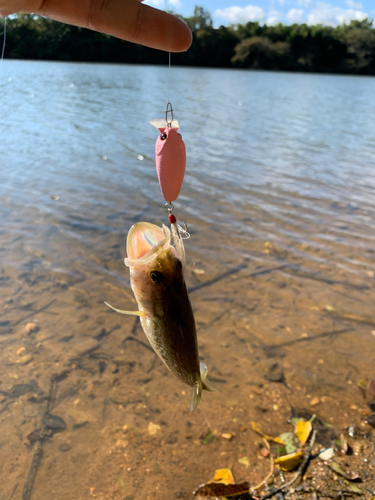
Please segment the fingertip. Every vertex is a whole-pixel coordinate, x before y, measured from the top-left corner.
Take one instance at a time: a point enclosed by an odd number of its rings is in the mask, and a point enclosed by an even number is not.
[[[188,26],[180,19],[170,14],[147,5],[139,4],[142,11],[135,42],[157,49],[177,53],[187,51],[192,43],[192,33]]]
[[[171,52],[183,52],[187,51],[190,47],[192,43],[193,39],[192,33],[190,29],[185,22],[173,16],[171,16],[175,19],[176,24],[174,28],[173,39],[172,44],[173,42],[173,49],[170,49]]]

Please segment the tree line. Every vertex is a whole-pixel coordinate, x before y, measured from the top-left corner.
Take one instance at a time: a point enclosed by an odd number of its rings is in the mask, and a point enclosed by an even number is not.
[[[201,7],[195,7],[194,14],[187,18],[180,17],[186,22],[193,32],[193,44],[186,53],[172,55],[172,65],[294,71],[375,75],[375,31],[370,20],[352,21],[347,25],[332,27],[320,25],[312,26],[301,24],[267,26],[252,22],[224,27],[214,28],[210,13]],[[124,63],[167,64],[166,53],[130,43],[110,36],[85,29],[59,23],[46,18],[27,14],[19,14],[7,20],[5,58],[20,59]]]

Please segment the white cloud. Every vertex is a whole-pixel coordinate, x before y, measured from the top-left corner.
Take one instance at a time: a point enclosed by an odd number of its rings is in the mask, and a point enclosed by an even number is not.
[[[334,7],[331,5],[324,2],[318,2],[315,8],[310,11],[307,17],[307,24],[313,25],[314,24],[320,24],[334,26],[345,23],[348,24],[352,20],[356,20],[361,21],[369,16],[364,12],[359,10],[349,9],[343,9],[339,7]]]
[[[298,2],[297,2],[299,6],[303,6],[306,7],[310,5],[311,4],[311,0],[298,0]]]
[[[346,3],[351,9],[354,9],[363,10],[363,6],[360,2],[356,2],[352,0],[347,0]]]
[[[146,0],[144,3],[160,9],[163,10],[169,10],[172,6],[176,8],[182,7],[181,6],[181,1],[179,0]]]
[[[262,8],[254,5],[249,5],[244,7],[234,6],[223,9],[218,9],[215,11],[215,15],[233,24],[242,23],[246,23],[250,21],[263,21],[265,16],[264,12]]]
[[[181,1],[179,0],[168,0],[167,4],[169,4],[177,8],[180,8],[181,6]]]
[[[285,3],[285,0],[277,0],[277,1],[282,7]]]
[[[272,25],[276,25],[281,22],[282,18],[282,13],[275,10],[273,10],[269,12],[267,17],[266,24],[271,26]]]
[[[305,22],[305,12],[301,9],[296,9],[294,8],[289,10],[286,16],[289,22],[292,23],[301,23]]]

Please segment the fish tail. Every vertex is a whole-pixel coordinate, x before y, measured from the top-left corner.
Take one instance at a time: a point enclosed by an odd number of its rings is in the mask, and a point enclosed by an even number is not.
[[[202,382],[200,379],[198,382],[197,380],[192,388],[192,390],[190,404],[190,411],[194,411],[198,405],[201,399],[202,389]]]
[[[214,392],[219,390],[207,379],[208,370],[206,366],[203,362],[200,362],[200,368],[202,383],[202,388],[205,390]]]

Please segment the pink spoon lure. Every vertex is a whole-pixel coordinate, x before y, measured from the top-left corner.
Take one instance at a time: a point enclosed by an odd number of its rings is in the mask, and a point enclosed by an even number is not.
[[[180,192],[185,172],[186,164],[186,150],[185,145],[178,131],[179,128],[177,120],[173,120],[169,121],[161,119],[159,120],[152,120],[149,122],[161,132],[157,139],[155,148],[156,162],[156,169],[162,194],[166,202],[171,202],[176,200]]]

